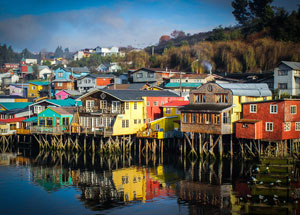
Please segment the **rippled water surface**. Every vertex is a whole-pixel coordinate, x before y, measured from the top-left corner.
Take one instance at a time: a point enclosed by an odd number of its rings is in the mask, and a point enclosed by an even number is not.
[[[108,155],[41,151],[26,149],[18,149],[0,154],[0,214],[138,214],[254,214],[300,214],[298,199],[300,195],[299,169],[296,160],[290,159],[261,159],[257,161],[227,160],[202,160],[195,158],[185,158],[165,153],[164,158],[152,155],[146,158],[138,155]]]

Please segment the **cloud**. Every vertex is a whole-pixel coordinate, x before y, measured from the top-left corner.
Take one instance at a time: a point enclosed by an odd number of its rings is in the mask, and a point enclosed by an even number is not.
[[[91,9],[77,10],[62,12],[50,13],[39,15],[25,15],[18,18],[7,19],[0,21],[0,41],[11,45],[15,48],[19,50],[26,48],[33,50],[38,51],[45,47],[48,50],[54,50],[59,44],[64,47],[68,47],[72,50],[76,50],[87,47],[106,46],[116,45],[121,46],[131,45],[143,47],[154,43],[159,40],[160,35],[171,32],[174,27],[163,20],[149,19],[145,19],[132,16],[128,19],[121,15],[124,11],[120,10],[110,10],[106,8],[89,8]]]

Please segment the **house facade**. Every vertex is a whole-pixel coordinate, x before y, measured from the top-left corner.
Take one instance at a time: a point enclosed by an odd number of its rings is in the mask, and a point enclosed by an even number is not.
[[[50,82],[34,81],[32,81],[28,83],[28,98],[33,98],[42,97],[41,93],[43,92],[41,91],[45,91],[46,95],[47,93],[50,89],[51,85],[50,87]]]
[[[134,134],[145,126],[146,114],[145,110],[144,101],[141,96],[141,93],[136,91],[110,90],[97,90],[97,89],[78,98],[78,100],[82,100],[82,106],[79,110],[79,121],[82,132],[104,132],[104,135],[125,135]]]
[[[270,100],[273,95],[266,84],[227,84],[207,83],[190,93],[190,104],[181,108],[181,132],[192,132],[214,134],[222,135],[223,134],[232,134],[234,131],[233,123],[240,119],[242,110],[241,105],[242,102],[251,101]]]
[[[56,100],[64,100],[71,97],[76,97],[76,98],[80,96],[81,95],[83,94],[78,91],[74,90],[60,90],[62,91],[58,91],[55,96],[56,96]]]
[[[274,70],[274,89],[280,91],[280,93],[285,93],[290,95],[295,96],[300,94],[300,62],[283,61],[282,60]]]
[[[17,84],[10,84],[9,87],[9,95],[16,96],[27,97],[28,93],[28,83],[21,84],[19,83]]]
[[[300,134],[300,117],[299,112],[300,104],[300,100],[286,99],[282,100],[275,100],[255,102],[249,102],[243,104],[243,118],[236,122],[236,138],[254,139],[272,141],[294,139],[299,138]]]

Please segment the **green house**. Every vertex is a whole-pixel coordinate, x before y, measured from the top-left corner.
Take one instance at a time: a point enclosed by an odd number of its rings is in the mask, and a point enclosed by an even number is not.
[[[75,111],[75,108],[69,107],[70,108],[63,107],[65,108],[59,107],[50,107],[38,114],[38,127],[43,127],[47,128],[60,127],[64,130],[69,128],[71,124],[72,118],[73,120],[73,115]]]

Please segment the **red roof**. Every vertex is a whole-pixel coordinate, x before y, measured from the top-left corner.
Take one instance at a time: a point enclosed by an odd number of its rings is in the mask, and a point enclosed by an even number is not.
[[[184,106],[189,104],[189,101],[171,101],[163,105],[163,107],[171,107]]]
[[[21,122],[26,119],[28,118],[24,117],[18,117],[18,118],[4,119],[0,119],[0,122],[3,122],[7,123],[12,122]]]

